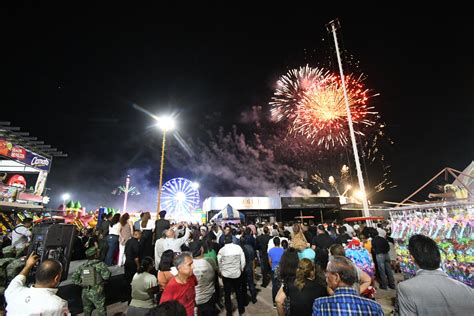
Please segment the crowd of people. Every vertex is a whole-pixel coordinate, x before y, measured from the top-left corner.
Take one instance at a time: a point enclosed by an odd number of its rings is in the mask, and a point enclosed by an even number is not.
[[[235,308],[241,316],[250,303],[256,304],[259,299],[259,287],[266,288],[271,284],[273,306],[278,315],[384,315],[382,307],[375,299],[375,290],[397,289],[397,299],[394,311],[404,315],[470,315],[474,309],[474,294],[473,289],[447,276],[440,268],[440,253],[435,241],[423,235],[413,235],[409,241],[409,251],[420,269],[415,277],[397,284],[394,273],[397,269],[388,223],[378,223],[375,228],[362,224],[269,223],[223,224],[211,223],[204,225],[185,223],[171,223],[165,219],[166,212],[162,211],[158,220],[152,222],[150,213],[142,213],[139,220],[132,224],[129,214],[106,215],[94,231],[83,231],[77,238],[74,249],[75,257],[88,259],[72,273],[72,282],[82,287],[83,315],[90,315],[95,308],[99,315],[106,315],[105,295],[112,265],[124,266],[123,278],[128,300],[127,315],[217,315],[222,311],[231,316]],[[63,315],[69,311],[67,302],[55,295],[63,267],[55,261],[47,259],[37,266],[38,256],[32,252],[20,273],[14,277],[5,291],[7,313],[14,315],[26,314]],[[12,238],[12,246],[25,247],[31,235],[28,229],[31,223],[25,221]],[[368,256],[377,269],[373,273],[352,256],[356,244]],[[25,285],[30,270],[36,266],[35,283],[31,288]],[[232,299],[234,292],[236,305]]]

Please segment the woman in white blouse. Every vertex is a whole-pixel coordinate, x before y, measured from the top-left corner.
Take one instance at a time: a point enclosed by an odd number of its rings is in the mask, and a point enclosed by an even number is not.
[[[120,214],[116,213],[118,214],[114,214],[110,223],[109,232],[106,238],[107,238],[108,248],[107,254],[105,259],[105,263],[109,266],[113,265],[113,258],[115,253],[118,248],[119,235],[120,231],[120,226],[121,226],[119,222],[120,218]]]

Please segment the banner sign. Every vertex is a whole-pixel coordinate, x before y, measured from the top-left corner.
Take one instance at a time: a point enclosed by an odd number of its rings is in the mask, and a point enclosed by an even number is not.
[[[281,197],[282,210],[283,209],[306,208],[340,208],[340,204],[339,197]]]
[[[21,146],[14,144],[0,137],[0,156],[3,156],[32,167],[39,170],[49,171],[51,163],[51,160],[40,155],[34,153],[26,149]]]
[[[243,213],[244,213],[246,217],[266,217],[275,216],[275,212],[273,212],[265,210],[249,210],[251,211],[244,210]]]
[[[281,207],[280,197],[209,197],[204,201],[203,206],[203,210],[207,211],[214,210],[220,210],[227,206],[227,204],[231,205],[233,209],[240,210],[255,210],[278,209],[282,208]]]

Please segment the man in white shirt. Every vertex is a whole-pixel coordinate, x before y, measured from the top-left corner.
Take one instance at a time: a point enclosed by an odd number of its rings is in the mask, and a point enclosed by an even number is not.
[[[170,228],[166,233],[166,237],[164,242],[163,243],[163,251],[170,249],[174,251],[172,252],[179,253],[181,252],[181,246],[188,240],[190,233],[190,231],[186,222],[185,225],[185,231],[184,235],[180,238],[176,238],[176,233],[174,229]]]
[[[379,236],[383,238],[386,238],[387,233],[386,232],[382,227],[384,226],[380,223],[378,223],[377,226],[376,230],[377,230]]]
[[[22,224],[17,225],[13,230],[12,235],[12,246],[16,248],[17,249],[23,249],[28,245],[31,240],[32,232],[31,234],[30,227],[32,226],[33,220],[32,218],[25,218],[22,223]]]
[[[154,253],[155,255],[155,268],[158,269],[161,259],[162,254],[165,250],[164,249],[164,245],[166,236],[168,229],[164,229],[162,232],[162,236],[159,236],[155,243]]]
[[[239,314],[245,314],[244,297],[241,288],[241,278],[242,272],[245,267],[245,256],[241,247],[233,243],[233,236],[230,234],[224,237],[225,246],[219,250],[217,257],[219,269],[222,276],[222,280],[224,285],[225,299],[225,303],[227,315],[232,315],[231,291],[234,290],[236,294],[238,305]]]
[[[190,251],[193,256],[193,263],[194,267],[193,272],[199,282],[195,288],[196,294],[196,305],[198,308],[200,316],[212,316],[217,315],[215,307],[214,292],[215,294],[215,286],[214,282],[216,271],[209,261],[204,258],[202,243],[199,241],[195,241],[190,244]]]
[[[23,269],[11,282],[5,292],[5,297],[7,304],[6,311],[8,315],[40,315],[57,316],[70,315],[67,302],[56,295],[58,286],[60,282],[62,272],[62,268],[60,263],[54,260],[48,259],[43,261],[39,266],[35,274],[36,281],[34,285],[30,287],[25,286],[26,279],[31,269],[35,266],[39,259],[36,254],[32,253],[29,257]]]

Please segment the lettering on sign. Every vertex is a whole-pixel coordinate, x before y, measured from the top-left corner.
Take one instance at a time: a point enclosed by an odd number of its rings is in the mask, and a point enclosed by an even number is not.
[[[253,200],[248,198],[244,199],[243,199],[242,203],[244,207],[246,207],[247,208],[252,206],[253,204]]]
[[[49,160],[47,159],[43,159],[35,156],[32,160],[31,163],[32,166],[39,166],[37,167],[45,166],[49,166]]]
[[[26,150],[20,147],[13,147],[10,154],[11,157],[16,159],[23,160],[26,158]]]

